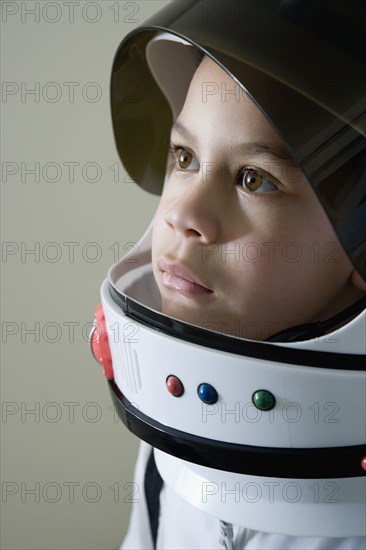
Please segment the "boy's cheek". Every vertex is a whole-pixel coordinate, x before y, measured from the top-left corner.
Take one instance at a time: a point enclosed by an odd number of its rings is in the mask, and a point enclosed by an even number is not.
[[[158,211],[155,216],[152,231],[152,254],[153,258],[156,255],[157,251],[163,244],[164,240],[163,236],[163,232],[164,220],[162,214]]]

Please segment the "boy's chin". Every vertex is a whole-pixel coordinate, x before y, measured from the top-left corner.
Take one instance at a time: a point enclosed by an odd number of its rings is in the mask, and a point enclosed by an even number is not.
[[[196,304],[190,306],[185,306],[163,298],[162,301],[162,313],[167,316],[192,325],[214,332],[238,338],[260,341],[266,340],[267,338],[286,327],[277,322],[245,320],[245,318],[237,319],[231,319],[213,312],[206,311],[201,307]]]

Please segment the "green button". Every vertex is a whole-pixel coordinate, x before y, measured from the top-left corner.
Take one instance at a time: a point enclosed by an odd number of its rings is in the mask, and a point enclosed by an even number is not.
[[[254,393],[252,397],[252,401],[255,407],[259,409],[264,411],[268,411],[274,408],[276,401],[274,396],[271,392],[261,389],[263,390],[258,390]]]

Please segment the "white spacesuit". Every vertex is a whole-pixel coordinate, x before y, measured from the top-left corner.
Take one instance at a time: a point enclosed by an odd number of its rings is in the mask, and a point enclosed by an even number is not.
[[[366,543],[366,489],[365,296],[325,320],[284,328],[263,341],[229,335],[164,313],[152,263],[153,220],[135,248],[111,268],[101,290],[102,304],[97,310],[95,329],[91,338],[93,353],[105,369],[115,406],[124,424],[142,440],[135,475],[139,490],[123,549],[146,548],[346,549],[362,550]],[[168,139],[172,124],[182,110],[190,83],[203,55],[218,64],[263,113],[312,186],[358,276],[362,290],[366,276],[366,198],[364,172],[366,158],[364,84],[360,44],[363,21],[361,3],[338,2],[228,1],[180,0],[172,3],[124,39],[113,62],[111,92],[112,116],[117,148],[128,173],[142,188],[159,195],[166,181]]]

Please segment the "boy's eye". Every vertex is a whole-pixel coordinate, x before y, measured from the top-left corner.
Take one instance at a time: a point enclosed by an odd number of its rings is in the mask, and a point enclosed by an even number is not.
[[[255,193],[266,193],[280,190],[277,186],[263,175],[259,173],[252,169],[244,169],[241,173],[240,179],[245,189],[250,192]]]
[[[183,170],[199,170],[199,164],[194,154],[188,150],[182,147],[176,146],[170,143],[170,150],[173,154],[176,162],[179,168]]]
[[[187,169],[190,165],[194,156],[193,154],[188,151],[184,149],[181,149],[178,156],[178,163],[179,167],[183,169]]]

